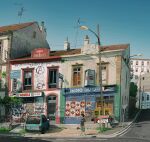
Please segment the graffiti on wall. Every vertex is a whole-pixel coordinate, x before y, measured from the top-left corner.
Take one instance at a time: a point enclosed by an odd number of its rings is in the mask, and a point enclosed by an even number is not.
[[[36,104],[34,108],[34,112],[37,114],[45,113],[44,112],[44,105],[42,104]]]
[[[17,120],[21,118],[26,116],[27,112],[26,105],[24,104],[20,104],[16,105],[13,105],[11,110],[12,114],[12,116],[13,120]]]
[[[44,113],[44,98],[42,97],[35,97],[34,111],[34,113],[38,114],[43,113]]]
[[[22,91],[22,86],[20,85],[22,85],[20,81],[18,79],[14,78],[13,80],[12,78],[12,87],[13,95],[17,95],[15,94],[18,93]]]
[[[35,72],[36,82],[35,83],[36,89],[40,89],[39,90],[44,88],[45,84],[45,80],[44,82],[45,78],[43,76],[45,72],[45,70],[43,66],[41,65],[39,65],[39,67],[38,65],[36,69],[35,67]]]
[[[26,64],[20,64],[14,65],[13,64],[12,69],[17,70],[19,70],[20,72],[21,68],[34,68],[34,88],[35,90],[39,90],[46,89],[46,85],[47,77],[46,79],[47,73],[47,67],[49,67],[54,66],[50,63],[30,63]],[[57,66],[59,65],[56,65],[57,63],[54,64]],[[21,79],[21,78],[22,77],[18,78]]]

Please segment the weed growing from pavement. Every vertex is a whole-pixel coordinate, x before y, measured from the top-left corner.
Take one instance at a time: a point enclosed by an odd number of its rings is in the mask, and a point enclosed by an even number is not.
[[[8,133],[11,129],[3,127],[0,128],[0,133]]]
[[[28,132],[24,129],[22,129],[22,131],[21,129],[19,133],[22,135],[23,135]]]
[[[102,132],[103,132],[113,129],[111,128],[107,128],[103,127],[105,128],[100,128],[98,127],[97,129],[99,133]]]

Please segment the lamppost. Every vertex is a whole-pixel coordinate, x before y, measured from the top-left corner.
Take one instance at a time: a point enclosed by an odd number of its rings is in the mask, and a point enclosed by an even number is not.
[[[98,33],[95,32],[88,27],[86,26],[80,26],[80,29],[83,30],[87,30],[93,33],[96,37],[98,41],[98,49],[99,53],[98,51],[99,55],[98,53],[99,57],[98,55],[99,59],[99,78],[100,92],[101,107],[102,116],[104,114],[103,111],[103,99],[102,84],[102,69],[101,64],[102,66],[101,61],[101,48],[100,43],[99,28],[99,24],[97,27],[98,32],[97,30]],[[100,116],[100,111],[99,114]]]

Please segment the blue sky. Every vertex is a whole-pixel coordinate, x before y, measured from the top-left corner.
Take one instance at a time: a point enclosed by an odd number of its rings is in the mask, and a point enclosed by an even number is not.
[[[143,54],[143,58],[150,58],[150,44],[149,46],[150,38],[150,0],[2,0],[0,6],[0,26],[8,25],[12,24],[19,23],[19,18],[17,14],[21,7],[23,6],[25,10],[21,19],[22,23],[26,22],[35,21],[39,22],[44,21],[47,29],[47,39],[49,43],[52,50],[62,50],[63,48],[64,40],[68,37],[69,41],[71,44],[71,48],[80,48],[83,43],[83,39],[86,34],[88,34],[92,43],[96,43],[97,39],[95,38],[93,34],[88,31],[82,31],[77,28],[77,22],[80,17],[81,24],[86,25],[96,32],[96,27],[98,23],[100,27],[100,33],[101,41],[102,45],[108,45],[129,43],[131,48],[131,55],[141,53]]]

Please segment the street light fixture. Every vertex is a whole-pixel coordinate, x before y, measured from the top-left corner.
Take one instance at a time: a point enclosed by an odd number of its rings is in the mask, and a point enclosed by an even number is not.
[[[87,30],[93,33],[96,37],[98,41],[98,47],[99,55],[98,53],[99,57],[99,78],[100,92],[101,107],[102,116],[104,114],[103,111],[103,102],[104,104],[103,99],[102,84],[102,74],[101,59],[101,49],[100,42],[99,29],[99,25],[96,27],[98,27],[97,30],[98,30],[98,34],[89,28],[90,27],[84,26],[80,26],[80,29],[83,30]],[[99,114],[100,116],[100,111]]]

